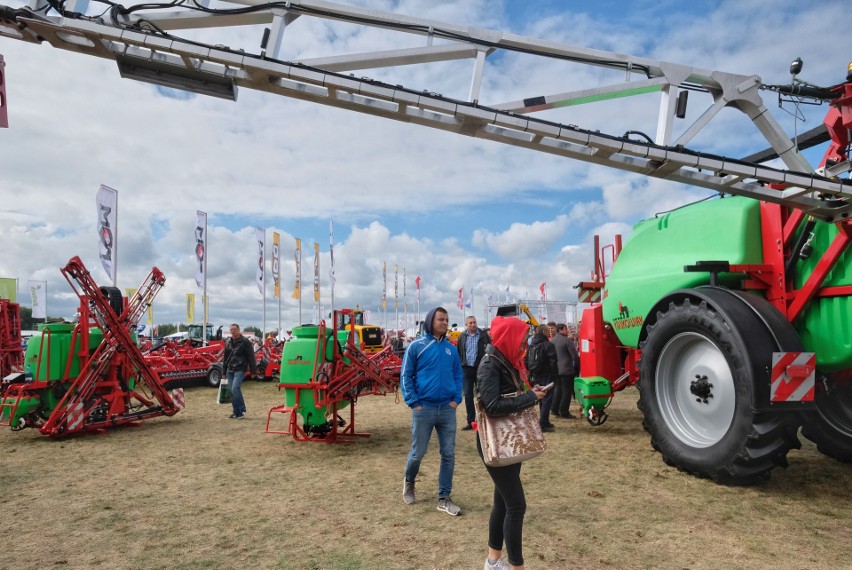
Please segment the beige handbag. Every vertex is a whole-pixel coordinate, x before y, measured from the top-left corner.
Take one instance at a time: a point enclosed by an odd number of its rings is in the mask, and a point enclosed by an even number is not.
[[[546,443],[534,405],[520,411],[503,416],[488,416],[480,399],[477,395],[475,402],[477,425],[485,465],[493,467],[501,467],[525,461],[536,457],[545,451]],[[513,377],[519,392],[501,395],[504,398],[513,398],[521,394],[517,380]]]

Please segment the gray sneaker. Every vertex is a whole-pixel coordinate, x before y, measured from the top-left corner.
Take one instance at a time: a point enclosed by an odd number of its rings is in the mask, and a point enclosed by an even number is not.
[[[448,497],[444,499],[439,499],[437,509],[441,511],[445,512],[452,516],[457,516],[461,514],[461,508],[457,505]]]
[[[415,483],[404,480],[403,493],[403,499],[406,504],[414,504],[416,500],[415,495]]]
[[[498,559],[497,561],[493,563],[487,558],[484,565],[484,570],[510,570],[510,567],[504,562],[502,558]]]

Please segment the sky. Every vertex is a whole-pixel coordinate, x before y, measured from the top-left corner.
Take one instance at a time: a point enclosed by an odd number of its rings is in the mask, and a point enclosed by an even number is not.
[[[71,319],[79,301],[58,269],[78,255],[101,286],[110,282],[98,261],[95,195],[102,184],[118,190],[117,286],[135,289],[155,265],[166,275],[166,284],[154,303],[154,323],[186,322],[186,293],[196,294],[196,321],[200,320],[200,291],[194,282],[194,229],[197,209],[208,213],[208,289],[211,323],[290,329],[330,310],[329,225],[334,221],[335,308],[358,306],[371,311],[371,320],[392,327],[415,309],[415,277],[421,277],[421,312],[442,304],[458,324],[471,311],[486,325],[488,301],[538,299],[544,282],[549,301],[576,301],[575,286],[593,270],[593,237],[610,244],[615,233],[628,237],[635,222],[713,193],[533,151],[241,88],[237,102],[172,91],[121,78],[113,62],[0,36],[0,53],[5,57],[9,129],[0,129],[0,276],[19,279],[19,302],[28,307],[28,280],[47,280],[47,315]],[[850,59],[847,29],[848,5],[843,1],[660,1],[350,0],[353,5],[709,69],[759,75],[766,84],[789,83],[789,63],[798,56],[806,62],[800,78],[824,86],[842,82]],[[573,90],[613,78],[540,58],[500,56],[488,59],[480,100],[484,105]],[[421,38],[311,20],[288,26],[281,60],[423,45]],[[548,111],[542,118],[618,135],[632,129],[653,133],[659,94]],[[464,61],[357,72],[383,81],[466,99],[472,63]],[[718,126],[695,145],[710,152],[742,157],[765,147],[748,121],[724,113]],[[266,301],[255,286],[256,226],[266,230],[268,256],[274,231],[281,235],[281,300],[273,297],[268,257]],[[764,102],[788,134],[803,132],[821,123],[826,106],[779,107],[774,94],[763,92]],[[201,39],[257,52],[260,29],[202,31]],[[295,237],[302,239],[302,302],[293,299]],[[321,307],[315,307],[312,293],[313,243],[320,246]],[[460,288],[471,307],[463,312],[455,306]],[[388,311],[380,311],[385,266]],[[394,268],[398,274],[398,309],[394,308]],[[676,131],[697,118],[698,105]],[[22,1],[0,0],[0,4],[21,7]],[[92,3],[89,15],[104,5]]]

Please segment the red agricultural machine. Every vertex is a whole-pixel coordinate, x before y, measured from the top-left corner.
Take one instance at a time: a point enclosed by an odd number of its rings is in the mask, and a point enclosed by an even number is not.
[[[147,364],[130,333],[165,282],[163,274],[155,267],[127,304],[115,287],[98,287],[80,259],[74,256],[61,271],[80,299],[78,323],[45,324],[29,341],[25,361],[26,372],[2,384],[0,396],[0,418],[15,431],[31,427],[53,437],[93,431],[163,415],[172,416],[184,407],[183,390],[167,391],[154,371]]]
[[[284,343],[279,389],[285,391],[285,405],[272,408],[268,414],[266,433],[292,435],[296,441],[310,441],[328,443],[350,443],[359,437],[369,437],[368,433],[356,433],[355,428],[355,405],[359,396],[392,394],[398,389],[401,362],[389,345],[379,352],[370,354],[363,352],[357,344],[355,312],[350,309],[334,311],[333,327],[330,331],[323,320],[319,325],[304,325],[293,329],[293,338]],[[282,431],[271,430],[269,425],[273,413],[289,414],[287,430]],[[337,413],[348,406],[351,410],[348,424]],[[345,328],[338,328],[337,323],[344,323]]]
[[[0,382],[10,374],[23,372],[23,356],[21,332],[20,306],[7,299],[0,299]]]

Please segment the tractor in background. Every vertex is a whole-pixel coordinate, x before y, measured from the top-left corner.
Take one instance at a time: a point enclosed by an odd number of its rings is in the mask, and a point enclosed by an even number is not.
[[[80,300],[79,317],[76,323],[43,324],[29,342],[24,361],[25,371],[3,382],[0,397],[0,420],[15,430],[31,427],[53,437],[94,431],[164,415],[172,416],[184,407],[183,390],[168,392],[159,377],[146,363],[133,335],[138,321],[166,281],[164,275],[155,267],[132,298],[127,302],[116,287],[98,287],[79,257],[73,257],[61,271]]]
[[[328,443],[350,443],[369,434],[355,432],[355,405],[359,397],[369,395],[386,395],[397,391],[402,363],[388,344],[379,352],[367,353],[357,344],[355,329],[358,316],[357,311],[344,309],[334,311],[331,330],[323,321],[318,325],[303,325],[293,329],[293,337],[284,344],[280,377],[278,388],[284,391],[284,405],[269,409],[265,433],[292,435],[296,441],[310,441]],[[281,432],[270,429],[270,421],[274,413],[286,414],[288,418],[287,428]],[[338,413],[348,407],[350,411],[348,423]]]

